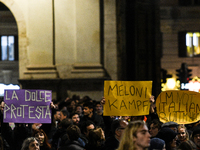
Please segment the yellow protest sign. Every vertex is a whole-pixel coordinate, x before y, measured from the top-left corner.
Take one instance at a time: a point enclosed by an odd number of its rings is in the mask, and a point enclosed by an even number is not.
[[[163,123],[171,121],[175,122],[179,124],[187,124],[197,122],[199,119],[200,121],[200,93],[195,92],[191,91],[165,91],[161,93],[160,94],[157,98],[156,103],[157,113],[161,122],[163,122]]]
[[[152,81],[104,81],[104,96],[106,101],[104,107],[104,115],[107,116],[138,116],[145,115],[149,114],[150,103],[149,101],[151,96],[152,90]]]

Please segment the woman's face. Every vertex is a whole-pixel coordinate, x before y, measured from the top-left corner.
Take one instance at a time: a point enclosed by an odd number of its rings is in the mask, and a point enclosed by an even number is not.
[[[37,140],[34,141],[29,144],[29,150],[40,150],[39,144]]]
[[[38,133],[34,136],[37,137],[39,140],[41,145],[42,145],[44,141],[44,137],[45,138],[43,133],[41,132]]]
[[[180,128],[178,131],[179,135],[178,133],[178,138],[181,142],[182,141],[186,140],[186,133],[184,128]]]

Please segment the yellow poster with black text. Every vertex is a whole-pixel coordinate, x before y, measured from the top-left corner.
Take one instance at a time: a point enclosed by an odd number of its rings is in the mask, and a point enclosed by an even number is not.
[[[149,113],[150,103],[149,101],[151,96],[152,90],[152,81],[104,81],[104,96],[106,101],[104,107],[104,111],[103,115],[106,116],[135,116],[148,115]]]
[[[172,121],[177,123],[180,124],[187,124],[197,122],[199,119],[200,121],[200,93],[195,92],[191,91],[182,91],[173,90],[169,91],[165,91],[163,92],[157,97],[156,102],[157,113],[161,122],[165,123],[166,122]]]

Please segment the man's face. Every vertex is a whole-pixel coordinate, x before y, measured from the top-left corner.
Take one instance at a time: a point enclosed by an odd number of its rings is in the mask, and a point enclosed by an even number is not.
[[[85,116],[90,115],[91,114],[93,109],[87,108],[89,107],[84,107],[83,110]]]
[[[138,149],[142,149],[147,148],[150,146],[150,139],[151,135],[149,134],[148,129],[146,125],[142,126],[137,130],[137,132],[136,137],[133,137],[135,144]]]
[[[150,132],[151,137],[155,137],[158,133],[159,130],[157,126],[152,123],[150,126],[149,132]]]
[[[195,136],[194,134],[194,142],[199,148],[200,146],[200,134],[196,134]]]
[[[78,115],[82,114],[82,107],[78,106],[76,109],[76,113],[80,114]]]
[[[76,115],[72,116],[73,123],[77,125],[79,124],[80,119],[78,114],[74,114]]]
[[[60,120],[61,117],[60,112],[61,111],[56,111],[56,114],[54,114],[54,117],[56,121]]]
[[[103,105],[98,104],[97,103],[96,108],[97,113],[101,113],[103,109],[102,106]]]
[[[68,117],[66,116],[64,116],[62,112],[60,112],[60,121],[61,121],[66,118]]]
[[[119,140],[120,140],[123,134],[125,129],[128,124],[128,122],[124,120],[125,121],[121,121],[120,123],[120,127],[118,127],[115,131],[115,135],[118,137],[115,137]]]

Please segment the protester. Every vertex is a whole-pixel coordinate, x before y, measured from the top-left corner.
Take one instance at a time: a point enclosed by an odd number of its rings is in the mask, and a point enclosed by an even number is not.
[[[102,128],[99,127],[99,128],[91,130],[89,133],[88,138],[88,140],[89,138],[88,143],[85,148],[87,150],[104,150],[104,143],[105,139],[104,130],[103,132]]]
[[[40,146],[39,141],[37,138],[33,137],[28,137],[30,138],[25,139],[22,145],[22,146],[21,150],[40,150]]]
[[[93,103],[89,101],[90,102],[85,102],[83,105],[83,109],[84,115],[81,119],[80,123],[82,123],[84,121],[90,120],[96,124],[94,125],[101,127],[103,130],[104,128],[104,122],[102,116],[97,115],[94,111],[93,113],[94,109],[94,105]]]
[[[161,139],[165,141],[166,146],[166,150],[172,150],[177,148],[176,142],[177,138],[176,135],[177,137],[177,133],[173,130],[167,127],[165,127],[161,128],[161,129],[156,136],[156,137]]]
[[[76,104],[75,111],[77,113],[78,113],[80,118],[84,117],[83,116],[83,110],[82,106],[78,104],[77,106]]]
[[[75,112],[75,107],[76,107],[76,100],[73,100],[72,98],[70,102],[70,105],[67,107],[68,108],[68,110],[71,110],[69,111],[71,113]],[[69,109],[70,108],[70,109]]]
[[[171,122],[167,122],[161,125],[161,128],[167,127],[171,129],[176,133],[177,133],[178,124],[176,122],[170,121]]]
[[[5,144],[7,148],[14,149],[15,143],[14,144],[15,140],[13,138],[13,132],[10,126],[9,127],[9,123],[4,123],[3,120],[3,112],[5,104],[5,102],[3,101],[1,101],[0,110],[1,108],[0,115],[0,126],[1,136],[4,140],[4,146]],[[20,147],[21,149],[21,146]]]
[[[61,121],[59,129],[57,130],[53,136],[51,144],[52,144],[52,148],[56,149],[57,150],[62,142],[62,137],[64,141],[66,140],[64,135],[66,134],[66,130],[69,126],[73,124],[72,120],[70,118],[66,118]]]
[[[42,129],[37,129],[39,130],[35,130],[33,133],[33,136],[37,138],[38,140],[39,138],[40,146],[40,150],[51,150],[51,146],[48,141],[48,138],[46,134]]]
[[[191,134],[191,139],[195,144],[197,147],[197,149],[200,149],[200,126],[196,126],[193,131],[192,136]]]
[[[60,121],[62,121],[62,120],[67,118],[68,116],[69,118],[69,113],[66,109],[62,109],[60,112]]]
[[[148,150],[166,150],[165,145],[165,141],[161,139],[157,138],[152,138],[150,142],[150,146]]]
[[[83,122],[82,121],[81,127],[81,131],[82,135],[81,133],[81,139],[83,139],[83,140],[87,145],[88,141],[88,137],[90,130],[91,130],[95,129],[95,125],[92,121],[88,120]]]
[[[71,116],[72,122],[73,120],[73,124],[79,126],[80,121],[80,117],[79,117],[78,113],[72,113]]]
[[[60,110],[56,109],[53,111],[52,110],[53,116],[51,129],[47,135],[49,140],[49,143],[51,143],[53,136],[57,130],[60,124]]]
[[[67,129],[66,131],[69,139],[65,141],[65,143],[57,150],[84,150],[84,146],[79,142],[79,137],[80,139],[81,132],[78,126],[76,125],[70,125]]]
[[[54,127],[56,127],[57,128],[60,122],[61,115],[60,114],[60,110],[55,110],[53,116],[53,123]]]
[[[147,124],[140,120],[137,121],[133,121],[129,123],[125,129],[124,133],[120,141],[120,144],[118,149],[116,150],[147,150],[150,145],[150,139],[151,135],[149,134]]]
[[[167,150],[171,150],[173,148],[177,148],[172,146],[176,140],[171,134],[170,132],[167,132],[163,135],[167,135],[163,138],[167,138],[169,134],[171,136],[168,138],[172,140],[170,142],[166,140],[157,137],[156,135],[158,134],[161,127],[161,122],[158,120],[154,120],[150,123],[149,128],[150,135],[149,136],[147,125],[144,121],[146,121],[146,116],[131,116],[132,120],[133,119],[137,121],[131,121],[129,126],[128,120],[129,122],[130,120],[129,116],[119,116],[125,119],[119,119],[111,118],[111,116],[102,116],[101,112],[99,116],[94,112],[95,104],[100,104],[97,102],[93,103],[92,99],[85,99],[83,104],[84,110],[84,115],[81,121],[81,125],[79,122],[79,114],[75,113],[69,114],[66,109],[70,103],[65,102],[65,106],[62,110],[58,110],[54,111],[52,120],[53,120],[52,124],[55,128],[55,129],[52,135],[52,140],[50,144],[49,143],[50,141],[45,142],[45,139],[48,139],[42,131],[40,127],[41,125],[43,126],[45,124],[37,123],[33,124],[34,136],[40,139],[40,150],[46,150],[44,147],[44,143],[48,143],[50,147],[46,148],[49,150],[51,149],[51,144],[53,150],[61,150],[65,149],[70,150],[70,149],[91,150],[116,150],[118,147],[118,150],[122,150],[145,149],[159,149],[164,150],[164,143],[165,143]],[[177,130],[177,124],[173,122],[165,123],[162,128],[165,130],[168,130],[165,128],[171,128],[175,127],[174,130]],[[58,125],[55,121],[59,121],[60,117],[62,121]],[[105,140],[104,130],[107,129],[106,139]],[[107,117],[107,123],[105,121]],[[177,135],[181,137],[181,134]],[[69,126],[71,128],[69,131]],[[151,138],[151,143],[149,142]],[[38,132],[36,135],[36,131]],[[132,137],[129,135],[133,135]]]
[[[117,119],[113,121],[111,125],[111,132],[109,136],[108,137],[107,139],[106,137],[105,146],[105,150],[113,150],[117,149],[119,145],[119,141],[121,140],[122,134],[123,134],[125,129],[128,124],[129,123],[125,120],[121,119]]]
[[[183,125],[179,125],[178,128],[178,141],[181,143],[186,141],[189,140],[189,133],[187,132],[187,128]]]
[[[151,137],[152,138],[154,138],[158,133],[161,128],[162,123],[157,119],[155,119],[151,121],[150,125],[149,130]]]
[[[96,102],[95,106],[96,114],[102,116],[103,114],[103,107],[100,102]]]

